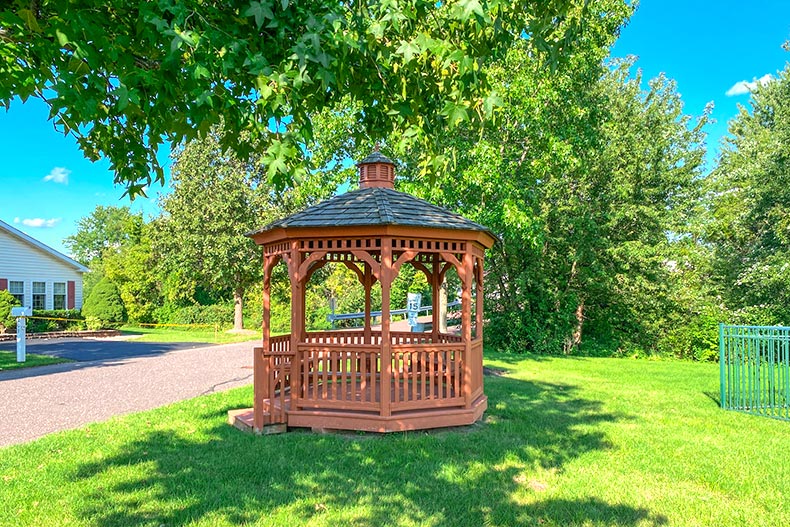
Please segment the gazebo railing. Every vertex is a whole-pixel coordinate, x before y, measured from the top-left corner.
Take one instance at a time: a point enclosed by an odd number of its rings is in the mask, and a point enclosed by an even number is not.
[[[255,348],[255,361],[260,360],[264,362],[262,366],[264,376],[263,391],[263,411],[269,413],[271,423],[287,423],[286,408],[286,399],[290,391],[290,378],[294,354],[290,349],[290,335],[280,335],[270,338],[269,349]]]
[[[364,332],[359,330],[352,330],[348,331],[340,331],[310,332],[305,336],[304,343],[321,344],[366,344],[364,340]],[[381,342],[381,332],[370,332],[371,342],[367,343],[380,346]]]
[[[449,406],[463,406],[464,400],[462,392],[463,353],[464,343],[438,344],[405,344],[392,347],[393,362],[392,373],[393,377],[392,404],[392,411],[398,411]]]
[[[294,363],[296,354],[290,348],[290,335],[283,335],[271,338],[269,342],[270,349],[262,354],[266,370],[264,389],[266,399],[264,410],[270,413],[270,422],[275,423],[287,422],[286,409],[353,411],[376,413],[381,411],[382,376],[381,345],[381,334],[375,331],[370,334],[371,343],[363,343],[365,336],[359,331],[309,333],[298,345],[299,363]],[[432,342],[432,335],[427,333],[393,332],[391,336],[392,359],[390,385],[390,410],[394,412],[445,407],[461,407],[465,405],[464,388],[464,356],[465,344],[456,335],[440,335],[436,342]],[[296,393],[290,393],[295,385]]]
[[[308,409],[323,408],[341,410],[380,411],[380,347],[373,345],[333,345],[299,344],[300,358],[298,378],[300,391],[297,404],[298,408]]]

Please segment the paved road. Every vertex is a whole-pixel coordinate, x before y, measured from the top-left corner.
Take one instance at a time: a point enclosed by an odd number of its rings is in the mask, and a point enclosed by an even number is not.
[[[211,345],[203,343],[143,343],[123,337],[119,339],[81,339],[77,338],[69,339],[28,339],[26,343],[26,349],[28,353],[47,355],[79,361],[115,360],[148,355],[157,355],[177,350],[191,349],[209,346]],[[16,351],[16,341],[0,342],[0,351]]]
[[[134,354],[129,347],[126,355],[112,355],[108,350],[100,360],[78,362],[0,372],[0,446],[25,442],[52,432],[74,428],[93,422],[106,420],[112,416],[149,409],[196,396],[252,383],[252,349],[258,341],[190,349],[162,350]],[[115,347],[123,342],[114,341],[99,347]],[[89,347],[97,341],[82,341]]]

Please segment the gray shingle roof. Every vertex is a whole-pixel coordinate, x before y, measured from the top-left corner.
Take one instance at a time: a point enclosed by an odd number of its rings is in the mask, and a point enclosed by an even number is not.
[[[374,187],[361,189],[336,196],[292,215],[272,223],[257,232],[263,232],[277,228],[300,227],[328,227],[392,225],[465,230],[491,232],[486,227],[471,221],[458,214],[408,194],[391,189]]]
[[[378,151],[374,151],[359,162],[357,165],[377,163],[384,163],[395,164],[394,162],[382,154]]]

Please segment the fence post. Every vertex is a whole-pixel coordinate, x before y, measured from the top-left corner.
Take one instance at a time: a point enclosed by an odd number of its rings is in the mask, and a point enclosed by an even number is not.
[[[724,324],[719,322],[719,336],[720,358],[720,404],[721,408],[726,409],[725,396],[726,367],[725,363],[726,361],[724,337]]]

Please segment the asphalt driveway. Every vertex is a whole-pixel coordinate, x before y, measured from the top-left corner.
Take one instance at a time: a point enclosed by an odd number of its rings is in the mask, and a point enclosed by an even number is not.
[[[154,408],[185,399],[252,383],[253,348],[259,341],[213,346],[202,345],[188,349],[178,349],[198,344],[151,344],[109,340],[51,341],[29,344],[27,351],[67,357],[94,357],[90,360],[0,372],[0,447],[29,441],[53,432],[74,428],[122,414]]]
[[[157,355],[177,350],[192,349],[211,346],[211,344],[201,343],[160,343],[138,342],[123,336],[121,339],[114,338],[102,339],[29,339],[26,344],[26,352],[31,353],[52,356],[78,361],[99,361],[116,360],[149,355]],[[0,342],[0,351],[16,351],[16,345],[15,341]]]

